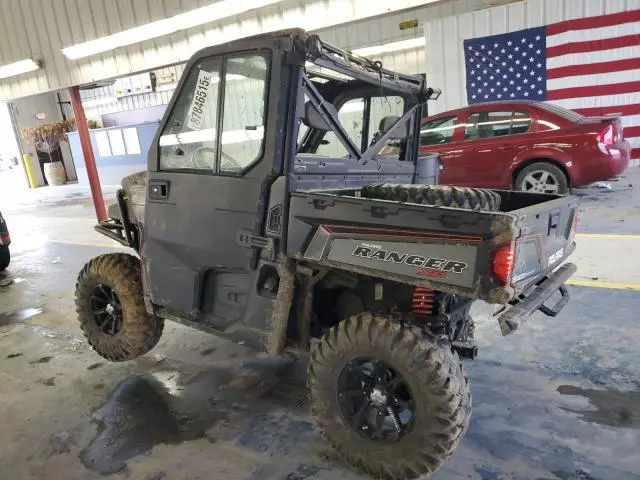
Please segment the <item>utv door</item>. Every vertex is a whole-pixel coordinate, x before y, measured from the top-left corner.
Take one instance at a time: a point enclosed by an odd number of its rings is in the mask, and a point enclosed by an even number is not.
[[[145,237],[142,253],[151,300],[168,311],[223,329],[243,317],[254,272],[248,268],[251,250],[240,245],[238,238],[241,231],[253,231],[260,203],[261,187],[274,165],[275,136],[266,133],[275,130],[277,116],[270,113],[277,109],[281,69],[277,51],[247,42],[247,53],[231,53],[206,56],[206,52],[190,62],[168,109],[149,155]]]

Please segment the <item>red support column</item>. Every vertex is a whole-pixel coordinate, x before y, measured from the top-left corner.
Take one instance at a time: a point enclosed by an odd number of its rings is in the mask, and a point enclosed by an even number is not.
[[[94,205],[97,218],[99,222],[103,221],[107,219],[106,211],[100,181],[91,143],[88,126],[83,106],[81,101],[80,90],[78,86],[69,88],[70,96],[80,140],[90,186]]]

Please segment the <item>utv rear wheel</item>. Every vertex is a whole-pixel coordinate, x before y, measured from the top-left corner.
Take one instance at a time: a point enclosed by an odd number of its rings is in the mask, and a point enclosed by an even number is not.
[[[490,211],[500,211],[501,198],[499,194],[487,189],[435,185],[405,184],[373,184],[362,188],[361,195],[366,198],[397,201],[436,206],[452,207],[471,210]]]
[[[0,271],[3,271],[9,266],[10,262],[10,253],[9,246],[7,245],[0,245]]]
[[[147,314],[144,303],[140,262],[136,257],[126,254],[117,253],[98,256],[85,265],[77,280],[75,298],[77,311],[82,330],[90,345],[98,354],[111,361],[123,361],[133,359],[151,350],[159,341],[164,325],[164,320]]]
[[[364,313],[345,320],[329,330],[312,350],[309,370],[312,410],[317,422],[340,455],[357,468],[377,478],[396,479],[415,478],[435,472],[457,446],[469,423],[471,404],[468,382],[457,355],[453,352],[447,339],[433,336],[415,327],[406,326],[389,316]]]

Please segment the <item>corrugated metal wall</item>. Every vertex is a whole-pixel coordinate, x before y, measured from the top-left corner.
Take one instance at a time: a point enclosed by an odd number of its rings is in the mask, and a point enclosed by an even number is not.
[[[402,10],[442,0],[309,0],[285,0],[280,3],[177,33],[116,50],[74,61],[67,60],[61,52],[62,48],[118,32],[210,4],[212,0],[3,0],[0,4],[0,66],[28,58],[44,60],[44,68],[38,72],[0,81],[0,98],[13,98],[119,76],[186,61],[194,51],[204,47],[263,32],[292,27],[298,27],[315,30],[350,21]]]
[[[378,18],[320,30],[319,32],[324,40],[344,48],[353,49],[374,45],[381,45],[414,38],[423,35],[423,25],[434,20],[484,9],[496,5],[518,2],[523,0],[457,0],[442,2],[416,9]],[[376,56],[388,68],[404,73],[424,73],[426,67],[423,47],[388,53]],[[418,21],[418,28],[403,30],[399,28],[400,23],[414,19]]]
[[[423,35],[423,24],[430,20],[486,8],[488,4],[507,3],[520,0],[456,0],[423,7],[385,16],[317,30],[325,40],[348,49],[354,49],[415,38]],[[114,89],[112,84],[94,89],[81,91],[88,118],[100,121],[103,114],[127,111],[167,104],[172,94],[172,90],[134,95],[98,105],[96,100],[114,100]],[[386,67],[408,73],[425,72],[425,59],[423,47],[406,50],[388,53],[377,56]],[[59,81],[61,77],[43,73],[39,76],[31,74],[18,79],[18,89],[25,89],[32,93]],[[104,12],[100,7],[101,0],[90,0],[89,7],[69,18],[69,22],[82,18],[86,32],[90,31],[93,25],[100,24],[99,18]],[[108,0],[105,5],[110,6],[106,20],[111,26],[109,33],[116,29],[130,28],[134,23],[119,22],[116,17],[127,12],[124,0]],[[95,69],[85,67],[79,62],[80,74],[91,73],[91,80],[103,80],[104,71],[110,64],[110,54],[84,60],[91,65],[99,64]],[[4,48],[0,46],[0,64],[9,61],[11,53],[14,61],[20,55],[26,55],[25,46],[12,45],[7,31],[8,40]],[[26,1],[19,9],[15,0],[4,0],[20,21],[20,14],[29,15],[34,2]],[[74,8],[74,0],[52,0],[59,15],[66,18],[66,10]],[[60,40],[65,45],[90,38],[88,32],[84,36],[79,32],[64,32],[65,37]],[[166,7],[163,15],[157,15],[160,10],[153,8],[154,15],[148,21],[172,15],[179,11]],[[210,2],[207,1],[191,2],[183,0],[181,12]],[[418,27],[400,31],[400,22],[418,19]],[[56,32],[62,32],[66,23],[60,23],[54,30],[51,24],[46,32],[53,32],[55,38],[51,41],[56,43]],[[142,43],[130,56],[136,61],[140,61],[141,49],[149,46]],[[27,46],[38,49],[40,36],[35,36]],[[179,41],[171,47],[177,51],[188,47]],[[118,55],[127,59],[131,49],[121,49]],[[145,12],[139,8],[134,13],[144,19]],[[170,68],[182,71],[183,63]],[[155,49],[158,42],[145,42]],[[114,71],[109,70],[109,78],[114,77]],[[0,42],[4,32],[0,28]],[[8,7],[0,8],[0,14]],[[149,55],[146,50],[142,56]],[[147,13],[152,14],[150,7]],[[58,60],[66,62],[64,58]]]
[[[426,42],[425,69],[430,85],[444,89],[439,100],[430,104],[430,113],[437,113],[466,105],[465,74],[463,43],[465,39],[505,33],[526,28],[537,27],[560,21],[619,12],[640,8],[640,0],[526,0],[522,2],[499,7],[431,20],[423,24]]]
[[[213,0],[1,0],[0,5],[0,66],[28,58],[44,60],[44,68],[40,71],[0,81],[0,98],[13,98],[126,75],[186,61],[192,53],[203,47],[259,33],[287,27],[297,27],[320,31],[330,41],[346,48],[356,48],[422,36],[422,23],[430,19],[459,14],[517,0],[285,0],[280,3],[185,31],[75,61],[67,60],[61,52],[62,48],[118,32],[210,4]],[[419,48],[412,51],[386,55],[382,58],[388,66],[410,72],[423,71],[424,61]],[[401,21],[417,18],[420,22],[418,29],[400,31],[398,26]]]

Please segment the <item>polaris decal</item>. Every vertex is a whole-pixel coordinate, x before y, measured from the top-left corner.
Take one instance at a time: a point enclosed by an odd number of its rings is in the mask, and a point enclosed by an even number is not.
[[[429,278],[435,281],[458,286],[472,287],[475,277],[475,264],[477,252],[477,246],[455,244],[368,240],[348,238],[325,238],[328,246],[321,255],[327,260],[353,266],[421,279]],[[309,259],[312,253],[310,248],[305,256]],[[313,247],[313,253],[317,256],[317,249]]]
[[[550,267],[561,260],[563,258],[564,254],[564,248],[561,248],[554,253],[548,258],[548,262],[547,267]]]

